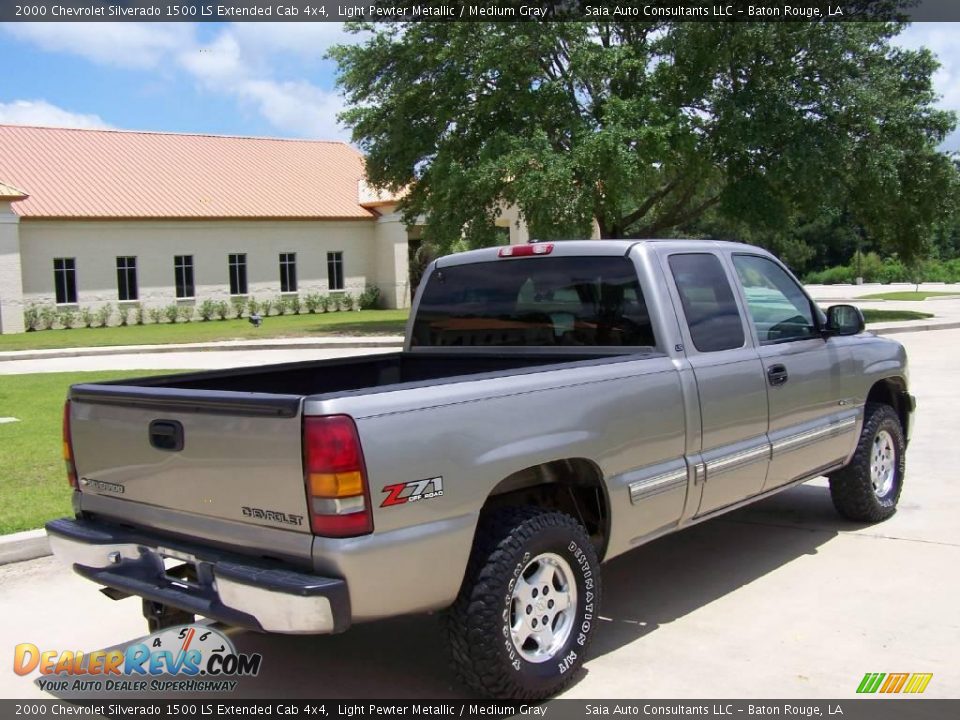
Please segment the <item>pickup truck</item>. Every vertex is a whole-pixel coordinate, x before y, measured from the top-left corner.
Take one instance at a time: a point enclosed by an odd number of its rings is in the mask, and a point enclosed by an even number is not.
[[[915,401],[908,391],[907,359],[901,344],[866,332],[861,311],[847,304],[821,311],[785,266],[765,250],[737,243],[685,240],[540,242],[477,250],[439,258],[428,267],[415,299],[402,351],[390,354],[73,385],[63,418],[64,452],[76,515],[46,525],[54,554],[113,597],[140,596],[151,630],[192,622],[195,615],[261,632],[340,633],[354,623],[403,614],[442,611],[454,669],[471,691],[502,698],[542,698],[560,691],[575,675],[598,628],[602,563],[646,542],[825,474],[836,509],[851,521],[876,522],[893,515],[903,486],[906,448]]]

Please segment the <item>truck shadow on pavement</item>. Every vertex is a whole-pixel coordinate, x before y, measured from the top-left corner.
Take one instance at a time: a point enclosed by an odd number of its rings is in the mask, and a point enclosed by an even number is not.
[[[834,510],[827,487],[801,485],[739,510],[655,541],[616,558],[604,566],[601,628],[595,637],[590,653],[593,658],[606,654],[657,630],[659,626],[672,622],[750,583],[800,557],[816,554],[819,548],[841,533],[865,527],[841,518]]]
[[[826,487],[801,485],[738,511],[653,542],[617,558],[604,566],[604,596],[600,621],[589,656],[595,658],[610,653],[722,597],[796,559],[810,554],[839,534],[862,526],[844,521],[835,514]],[[456,685],[443,644],[438,615],[420,615],[360,624],[341,635],[323,637],[268,635],[234,629],[228,631],[240,652],[263,654],[263,662],[259,677],[242,679],[230,698],[423,699],[465,698],[465,690]],[[590,671],[581,669],[577,683]]]

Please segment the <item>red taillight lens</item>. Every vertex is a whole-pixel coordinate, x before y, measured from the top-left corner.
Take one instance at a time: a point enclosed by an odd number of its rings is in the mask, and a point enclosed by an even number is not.
[[[303,424],[303,459],[306,490],[312,529],[315,534],[330,537],[351,537],[370,533],[373,529],[372,515],[361,447],[355,424],[348,415],[305,417]]]
[[[70,417],[71,405],[68,399],[64,405],[62,424],[62,451],[69,484],[74,490],[78,489],[78,482],[73,453],[71,432]]]
[[[498,252],[498,257],[523,257],[539,255],[547,255],[551,253],[554,248],[554,243],[536,243],[525,245],[511,245],[502,247]]]

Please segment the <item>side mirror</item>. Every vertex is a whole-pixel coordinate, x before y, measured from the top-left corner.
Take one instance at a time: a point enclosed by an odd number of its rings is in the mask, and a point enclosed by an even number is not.
[[[842,336],[854,335],[864,331],[865,327],[864,317],[860,309],[852,305],[833,305],[827,309],[827,323],[824,329],[826,334]]]

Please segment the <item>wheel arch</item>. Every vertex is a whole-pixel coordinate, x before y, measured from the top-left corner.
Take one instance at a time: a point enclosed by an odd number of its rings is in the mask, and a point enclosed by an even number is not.
[[[577,519],[587,530],[598,556],[602,560],[608,542],[610,527],[610,503],[602,472],[597,464],[591,460],[580,457],[558,459],[533,465],[512,473],[498,482],[489,493],[481,511],[486,512],[500,507],[525,505],[562,511]]]
[[[911,410],[907,401],[907,387],[906,380],[899,376],[891,376],[876,381],[869,390],[866,399],[866,403],[876,403],[885,404],[893,408],[900,421],[905,437],[909,437],[910,414]]]

